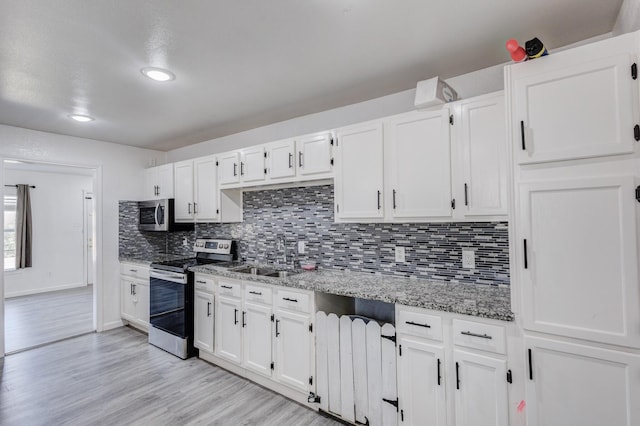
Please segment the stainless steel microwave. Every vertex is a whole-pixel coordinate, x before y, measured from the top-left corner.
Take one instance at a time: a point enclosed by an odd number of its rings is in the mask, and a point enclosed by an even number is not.
[[[138,204],[139,213],[138,220],[138,228],[142,231],[186,231],[194,229],[194,223],[176,223],[174,211],[174,199],[159,199],[161,200],[140,201]]]

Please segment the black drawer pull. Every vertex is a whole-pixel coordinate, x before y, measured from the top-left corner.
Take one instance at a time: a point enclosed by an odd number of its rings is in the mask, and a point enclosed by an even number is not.
[[[224,285],[222,285],[219,287],[226,289],[233,289],[233,287]]]
[[[253,291],[249,291],[250,294],[258,295],[262,295],[262,293],[260,292]]]
[[[206,281],[198,280],[196,280],[196,283],[204,284],[208,283]]]
[[[137,273],[139,271],[135,269],[131,269],[128,271],[135,273]]]
[[[298,300],[297,299],[293,299],[286,297],[284,297],[283,300],[292,302],[296,302],[297,304]]]
[[[406,324],[411,325],[418,326],[426,328],[431,328],[431,326],[427,324],[415,323],[417,322],[409,321],[405,321]]]
[[[468,331],[462,331],[461,334],[464,335],[475,337],[477,337],[487,339],[492,339],[492,336],[485,334],[478,334]]]

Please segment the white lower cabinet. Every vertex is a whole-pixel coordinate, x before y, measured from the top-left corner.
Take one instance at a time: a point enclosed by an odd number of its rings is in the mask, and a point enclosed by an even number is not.
[[[129,324],[147,332],[149,325],[149,268],[135,264],[121,263],[121,318]]]
[[[269,377],[272,375],[272,364],[273,360],[272,347],[272,306],[245,300],[242,314],[244,357],[243,364],[245,368]]]
[[[401,349],[399,353],[397,365],[398,392],[399,406],[402,424],[411,425],[423,425],[446,426],[446,406],[444,372],[445,351],[442,344],[436,345],[418,337],[398,335],[398,344]]]
[[[194,346],[202,350],[213,352],[214,348],[214,297],[212,293],[196,290],[195,295],[194,324]]]
[[[457,426],[488,425],[509,426],[507,383],[507,361],[501,358],[455,349],[453,353],[456,386],[455,399],[455,417]]]
[[[551,339],[525,336],[526,356],[529,365],[525,384],[527,422],[529,426],[564,425],[597,426],[630,426],[640,424],[640,355],[609,349]]]
[[[312,381],[311,376],[311,353],[312,344],[310,336],[310,315],[306,313],[298,313],[279,308],[275,314],[276,379],[303,392],[308,392]]]
[[[241,313],[241,299],[239,298],[219,294],[216,299],[215,320],[215,353],[220,357],[237,364],[242,363],[242,326],[240,321]]]

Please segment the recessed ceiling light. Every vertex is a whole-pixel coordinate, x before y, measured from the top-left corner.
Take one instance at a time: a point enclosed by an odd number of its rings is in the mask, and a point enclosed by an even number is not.
[[[163,82],[174,80],[176,78],[174,74],[167,70],[159,68],[151,67],[147,67],[140,70],[146,76],[154,81]]]
[[[94,118],[86,115],[80,114],[73,114],[69,116],[72,119],[79,122],[89,122],[94,120]]]

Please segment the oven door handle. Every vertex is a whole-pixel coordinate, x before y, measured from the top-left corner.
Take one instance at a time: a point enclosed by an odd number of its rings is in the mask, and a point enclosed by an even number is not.
[[[188,281],[187,274],[179,273],[168,271],[152,269],[150,271],[150,277],[166,281],[168,281],[180,284],[187,284]]]

